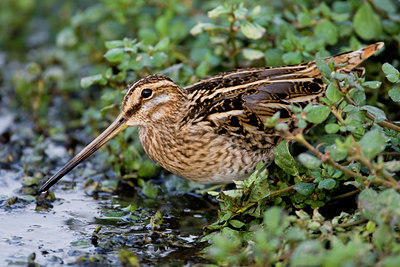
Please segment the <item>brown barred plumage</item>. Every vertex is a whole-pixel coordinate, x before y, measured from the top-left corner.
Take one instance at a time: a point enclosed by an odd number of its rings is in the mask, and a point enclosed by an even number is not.
[[[305,106],[309,103],[317,103],[325,91],[326,86],[322,81],[322,76],[314,61],[298,65],[274,68],[241,69],[221,74],[202,80],[184,88],[179,87],[169,78],[161,74],[151,75],[141,79],[131,85],[123,101],[121,113],[114,123],[57,173],[42,187],[41,191],[46,191],[64,175],[122,130],[129,126],[139,126],[139,138],[148,156],[167,170],[185,178],[201,183],[226,183],[247,178],[260,161],[270,162],[274,148],[282,138],[275,130],[265,126],[264,122],[280,110],[281,119],[290,123],[293,118],[290,106],[295,105]],[[377,43],[353,52],[344,53],[327,59],[333,59],[340,72],[352,72],[362,62],[381,48],[384,43]]]

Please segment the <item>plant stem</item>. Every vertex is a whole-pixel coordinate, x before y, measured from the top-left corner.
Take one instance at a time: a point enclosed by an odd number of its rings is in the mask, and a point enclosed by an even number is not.
[[[383,127],[394,130],[395,131],[400,132],[400,126],[398,126],[385,120],[380,122],[375,122],[382,127]],[[345,98],[346,102],[353,105],[357,107],[359,107],[346,93]],[[374,121],[375,119],[375,115],[374,117],[371,113],[367,112],[366,115],[368,118]]]
[[[271,193],[268,197],[268,198],[272,198],[282,194],[288,192],[292,191],[294,188],[293,184],[292,186],[287,187],[282,189],[271,192]]]
[[[307,142],[302,134],[297,134],[299,135],[293,136],[289,131],[288,133],[294,137],[293,139],[299,142],[303,145],[314,154],[323,162],[326,162],[344,173],[354,178],[360,178],[364,180],[368,179],[362,175],[352,171],[339,164],[333,160],[327,155],[323,154],[316,149],[308,142]]]
[[[281,189],[270,192],[272,193],[265,198],[266,199],[270,199],[280,195],[291,191],[294,189],[294,185]],[[258,203],[256,202],[252,202],[248,204],[246,204],[246,206],[242,208],[235,212],[238,213],[236,214],[242,213],[252,207]]]
[[[344,98],[346,102],[355,106],[359,108],[360,106],[357,105],[357,103],[355,103],[353,99],[350,98],[348,94],[349,92],[349,91],[342,88],[338,80],[335,80],[335,86],[340,92],[344,94]],[[380,122],[375,122],[382,127],[387,127],[385,128],[391,129],[395,131],[400,132],[400,126],[398,126],[385,120]],[[375,121],[375,115],[374,117],[371,113],[367,112],[366,116],[370,119],[374,121]]]
[[[337,227],[345,228],[358,225],[364,223],[368,221],[367,219],[360,219],[362,220],[357,220],[352,222],[339,224],[338,223]]]
[[[399,157],[400,157],[400,152],[382,152],[381,155],[384,156]]]
[[[331,112],[339,121],[342,125],[346,125],[346,124],[343,118],[336,108],[337,107],[331,106],[331,109],[330,107]]]
[[[389,174],[383,170],[380,170],[373,165],[371,161],[362,154],[361,147],[357,144],[352,150],[353,157],[359,161],[369,169],[371,173],[375,176],[376,179],[382,180],[386,180],[390,182],[392,188],[397,188],[399,187],[398,182],[396,179]],[[383,179],[381,178],[379,174],[383,177]]]
[[[345,198],[351,196],[360,192],[361,190],[359,189],[355,189],[355,190],[339,195],[332,197],[332,200],[336,200]]]

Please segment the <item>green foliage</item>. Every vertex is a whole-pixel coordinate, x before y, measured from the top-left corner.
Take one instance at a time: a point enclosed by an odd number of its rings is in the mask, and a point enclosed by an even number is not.
[[[349,228],[352,224],[356,225],[360,222],[357,218],[344,213],[335,217],[331,220],[327,220],[317,212],[311,217],[301,210],[296,212],[296,216],[288,216],[281,208],[273,207],[266,210],[263,217],[263,227],[257,227],[249,234],[232,230],[225,230],[214,235],[210,246],[207,250],[208,255],[221,266],[241,265],[246,266],[269,266],[273,265],[286,266],[373,266],[378,258],[386,264],[398,264],[399,258],[397,254],[400,245],[394,241],[400,235],[390,221],[399,220],[398,211],[391,215],[389,209],[379,213],[379,207],[372,207],[377,209],[375,214],[371,209],[369,203],[374,203],[378,197],[378,203],[383,203],[396,200],[400,196],[396,191],[378,193],[360,197],[360,203],[365,203],[369,212],[374,219],[368,222],[366,226]],[[374,220],[380,220],[390,213],[390,219],[384,222],[376,223]],[[374,232],[371,243],[370,238],[371,231]],[[395,211],[395,204],[391,211]]]
[[[385,74],[386,74],[386,78],[391,82],[393,83],[397,83],[398,82],[400,78],[400,74],[399,71],[390,64],[389,63],[385,63],[382,65],[382,69]]]
[[[381,131],[377,129],[373,129],[365,134],[361,139],[360,142],[360,146],[363,152],[363,155],[368,159],[372,159],[374,158],[385,149],[386,143],[385,136]]]
[[[203,240],[211,243],[205,255],[217,265],[340,266],[396,266],[400,260],[398,253],[400,247],[396,242],[399,238],[399,152],[400,136],[398,126],[389,121],[399,121],[400,79],[398,68],[400,34],[399,3],[391,0],[315,1],[229,1],[223,4],[217,1],[143,1],[109,0],[76,2],[72,1],[57,2],[46,0],[35,3],[31,0],[5,0],[0,2],[0,23],[7,26],[0,29],[0,45],[8,52],[3,63],[3,51],[0,52],[1,79],[14,107],[25,110],[31,117],[38,133],[48,135],[82,128],[90,135],[96,135],[115,118],[119,110],[118,106],[129,83],[149,74],[164,73],[183,86],[215,73],[245,67],[260,67],[299,63],[315,59],[327,85],[327,90],[319,105],[313,104],[303,107],[292,106],[297,127],[293,132],[276,114],[265,123],[269,127],[274,127],[286,138],[274,150],[274,163],[265,170],[260,168],[246,180],[235,182],[235,189],[209,192],[217,199],[220,209],[217,221],[206,228]],[[102,153],[106,164],[112,166],[116,174],[128,184],[138,184],[146,198],[157,198],[160,187],[142,179],[157,174],[156,166],[147,159],[138,141],[136,129],[128,129],[108,144]],[[350,74],[337,73],[333,62],[325,62],[323,58],[332,54],[356,49],[376,41],[383,41],[388,49],[378,58],[373,57],[365,63],[367,80]],[[45,14],[55,12],[56,16],[39,22],[39,26],[51,35],[41,39],[43,35],[30,33],[32,23]],[[106,215],[101,219],[118,220],[135,220],[135,209]],[[31,169],[44,159],[43,149],[39,148],[23,161]],[[121,251],[123,262],[137,264],[135,255],[126,255]],[[35,177],[23,181],[28,189],[38,183]],[[154,228],[163,220],[159,211],[151,222]],[[356,200],[348,197],[360,192],[357,209],[352,203]],[[346,207],[333,205],[343,198]]]
[[[363,39],[368,40],[375,38],[379,38],[382,31],[381,21],[378,15],[376,15],[373,9],[369,3],[365,3],[356,11],[354,18],[354,25],[356,33]]]
[[[321,165],[321,161],[317,158],[309,154],[303,153],[298,156],[299,161],[306,167],[313,170],[317,168]]]
[[[324,121],[329,115],[330,111],[328,107],[326,106],[312,106],[308,111],[306,117],[307,121],[311,122],[312,123],[320,123]]]
[[[137,255],[128,249],[120,249],[119,253],[119,257],[124,266],[139,267],[140,265]]]
[[[274,151],[274,161],[278,166],[282,168],[282,170],[291,175],[297,175],[298,171],[295,165],[295,161],[293,157],[290,153],[288,147],[288,141],[286,140],[281,142],[280,142]]]
[[[400,72],[390,64],[389,63],[385,63],[382,65],[382,69],[385,74],[386,74],[386,78],[391,82],[396,84],[390,89],[388,93],[393,102],[400,102]]]
[[[298,266],[311,265],[336,266],[345,263],[352,265],[374,265],[383,248],[389,257],[380,260],[395,261],[393,247],[387,248],[382,245],[386,237],[393,241],[398,234],[395,227],[388,229],[387,225],[372,229],[350,227],[343,232],[337,224],[338,217],[334,218],[335,231],[329,233],[331,245],[326,247],[326,231],[320,229],[329,222],[323,218],[318,221],[310,221],[306,218],[308,229],[315,231],[311,236],[309,231],[296,233],[304,239],[298,240],[290,240],[291,231],[301,231],[303,224],[298,221],[285,230],[268,232],[270,222],[264,219],[263,230],[255,230],[263,215],[274,218],[270,212],[278,216],[276,211],[269,211],[267,203],[297,210],[310,208],[315,210],[325,205],[333,198],[343,197],[334,195],[347,185],[354,188],[355,192],[364,190],[369,184],[376,184],[390,188],[397,198],[399,189],[397,171],[400,166],[396,160],[383,158],[384,151],[398,151],[399,138],[399,127],[391,123],[387,124],[387,110],[380,105],[367,104],[366,92],[370,89],[377,90],[383,83],[379,81],[365,81],[353,75],[335,73],[336,66],[331,62],[327,63],[317,56],[317,66],[324,75],[327,83],[326,95],[322,100],[326,105],[309,105],[304,108],[292,107],[297,120],[298,130],[288,132],[289,127],[275,118],[268,120],[265,125],[278,129],[288,139],[277,146],[274,152],[274,161],[280,170],[276,172],[270,171],[268,182],[256,179],[254,174],[245,182],[236,182],[236,189],[223,191],[219,194],[213,192],[220,204],[219,220],[207,228],[212,232],[203,239],[211,243],[207,254],[220,265],[251,265],[260,266],[280,264]],[[339,34],[340,24],[351,17],[344,14],[352,8],[344,3],[334,5],[336,14],[332,14],[331,8],[323,4],[317,8],[326,18],[320,23],[315,25],[314,32],[324,46],[328,44],[333,45],[339,42],[342,37],[355,34],[366,40],[382,37],[381,19],[370,4],[361,4],[354,9],[354,32],[347,31]],[[302,40],[307,40],[308,47],[319,48],[321,53],[326,52],[317,45],[313,46],[312,36],[300,37],[303,33],[300,27],[295,34],[288,32],[284,35],[287,39],[281,40],[281,47],[288,50],[280,55],[285,64],[295,64],[307,58],[308,54],[302,51]],[[305,146],[310,152],[293,156],[289,149],[289,140],[296,141]],[[397,83],[399,79],[398,71],[386,62],[382,68],[390,82]],[[378,221],[362,213],[346,214],[361,225],[370,219],[369,226]],[[313,25],[312,12],[299,13],[297,17],[303,28]],[[315,127],[311,132],[311,137],[306,139],[303,130],[307,128],[307,123],[322,124],[323,127]],[[387,94],[394,102],[398,101],[398,87],[392,87]],[[367,230],[374,234],[376,242],[370,243],[366,235]],[[221,34],[222,29],[212,26],[207,31]],[[385,210],[388,203],[379,201],[379,209]],[[257,195],[264,197],[253,199],[255,189],[262,187],[266,190],[257,190]],[[240,36],[236,36],[236,48],[240,50]],[[387,215],[372,211],[379,218],[383,218]],[[359,206],[366,202],[361,195]],[[260,23],[264,27],[271,30],[272,26]],[[350,40],[354,45],[356,37],[352,36]],[[284,221],[274,225],[285,225]],[[275,38],[282,37],[278,33]],[[387,168],[393,168],[388,173]]]

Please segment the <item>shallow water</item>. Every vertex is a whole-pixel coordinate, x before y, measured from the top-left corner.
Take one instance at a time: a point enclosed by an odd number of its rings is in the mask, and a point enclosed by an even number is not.
[[[101,169],[91,176],[93,164],[89,162],[67,176],[53,188],[56,199],[48,202],[51,206],[47,209],[36,209],[41,206],[38,198],[23,193],[22,179],[35,173],[53,173],[58,167],[52,166],[45,169],[49,163],[35,157],[28,138],[32,130],[18,122],[21,127],[8,127],[8,135],[18,134],[20,144],[16,145],[12,137],[0,146],[0,266],[26,266],[29,256],[35,253],[35,262],[43,266],[56,266],[62,264],[78,265],[83,264],[97,265],[112,264],[120,265],[119,252],[120,248],[126,248],[136,254],[142,266],[166,265],[187,266],[207,262],[198,253],[203,246],[197,241],[202,234],[202,228],[216,219],[216,209],[209,199],[193,193],[182,193],[164,186],[163,182],[157,181],[160,191],[157,198],[149,198],[132,188],[120,188],[118,194],[106,193],[94,193],[84,188],[83,182],[86,178],[99,176],[100,180],[106,176]],[[54,152],[55,157],[69,157],[66,152],[61,151],[59,145],[45,137],[43,142],[47,143],[47,156]],[[156,223],[152,221],[157,213],[162,214],[162,222]],[[136,208],[134,212],[127,212],[124,208],[130,205]],[[26,170],[26,162],[38,162]],[[93,234],[100,225],[101,228],[98,233]],[[12,162],[6,162],[11,154]]]
[[[36,204],[33,202],[21,204],[11,208],[2,208],[0,211],[0,241],[2,249],[0,251],[0,265],[14,264],[26,262],[28,257],[32,252],[36,253],[36,263],[43,265],[54,263],[67,263],[74,262],[77,256],[83,253],[93,251],[92,247],[75,246],[74,242],[88,239],[96,225],[93,224],[100,207],[96,201],[86,195],[81,191],[71,191],[69,192],[57,191],[57,200],[53,203],[54,207],[49,211],[35,211]],[[1,200],[5,200],[6,188],[2,187],[1,194]],[[9,185],[15,185],[15,182],[10,182]],[[8,192],[14,191],[18,188],[14,188]],[[10,198],[14,195],[9,194]]]

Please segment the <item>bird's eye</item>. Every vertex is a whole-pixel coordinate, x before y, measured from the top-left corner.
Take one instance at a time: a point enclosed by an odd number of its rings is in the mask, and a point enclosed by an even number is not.
[[[141,93],[142,98],[147,98],[151,97],[151,96],[153,92],[151,89],[146,89],[148,88],[144,89],[143,89]]]

